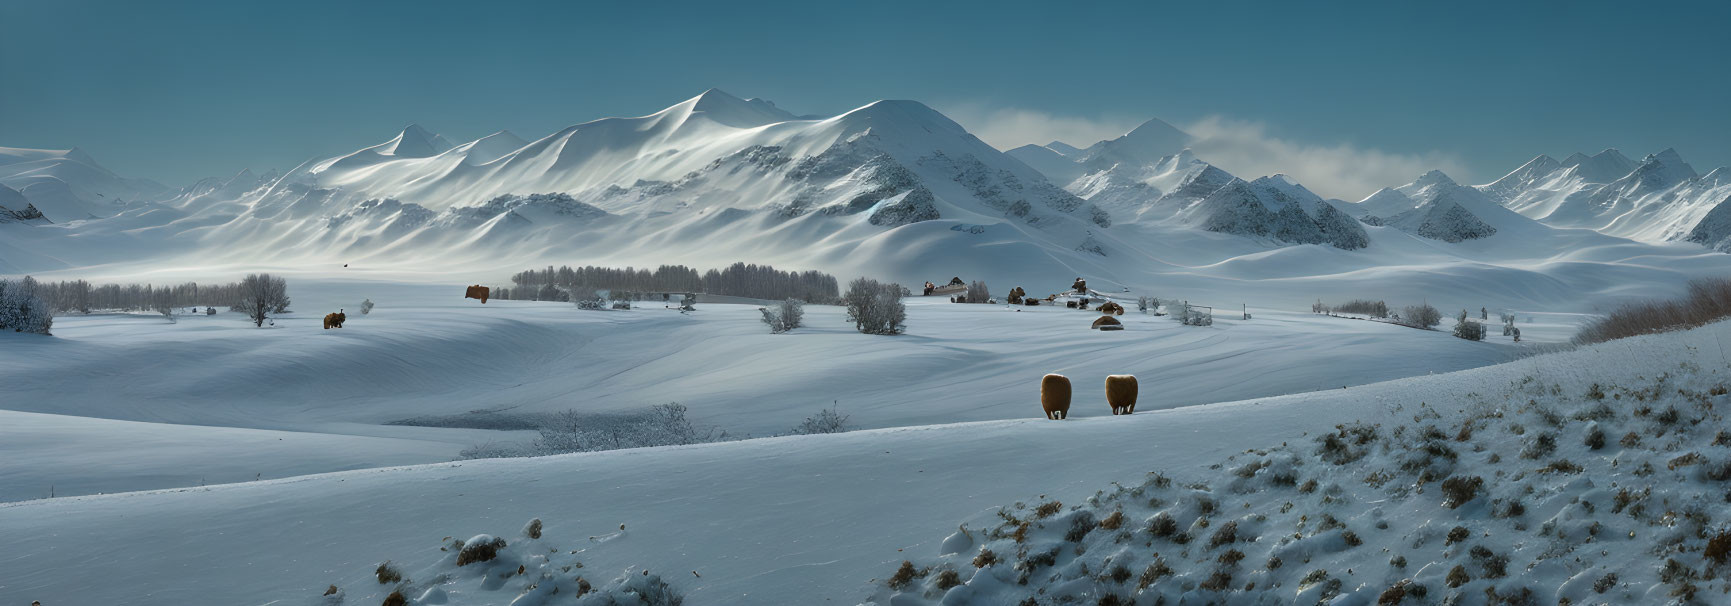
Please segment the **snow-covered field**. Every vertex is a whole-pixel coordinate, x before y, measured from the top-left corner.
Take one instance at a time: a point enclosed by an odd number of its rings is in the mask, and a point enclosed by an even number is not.
[[[1222,310],[1212,327],[1186,327],[1169,317],[1128,312],[1121,333],[1087,330],[1097,313],[1047,306],[957,305],[938,298],[911,298],[908,334],[887,338],[856,333],[840,307],[809,305],[805,327],[784,335],[769,334],[754,305],[706,304],[686,315],[654,303],[632,311],[583,311],[564,303],[463,300],[457,288],[397,283],[308,281],[290,284],[298,312],[256,329],[238,313],[182,316],[175,324],[154,315],[100,314],[57,318],[54,337],[0,334],[0,384],[7,385],[0,455],[12,462],[0,470],[0,500],[249,481],[318,472],[452,460],[467,446],[527,441],[532,432],[386,425],[396,420],[487,412],[625,411],[673,401],[687,405],[694,422],[740,436],[778,436],[822,408],[837,407],[856,427],[875,428],[1035,417],[1041,414],[1033,398],[1041,375],[1058,371],[1074,378],[1079,402],[1102,402],[1105,374],[1136,374],[1145,392],[1140,411],[1319,390],[1481,366],[1511,359],[1540,341],[1470,343],[1447,334],[1291,311],[1252,309],[1253,321]],[[322,331],[316,316],[325,309],[351,311],[347,327]],[[1107,414],[1106,407],[1084,404],[1075,413],[1079,418]],[[379,304],[369,316],[352,313],[362,297]]]
[[[0,526],[7,529],[9,552],[0,562],[0,602],[171,604],[316,604],[334,583],[353,604],[375,603],[395,587],[374,581],[376,565],[389,559],[412,577],[437,566],[450,540],[488,533],[519,542],[517,531],[532,517],[545,520],[544,548],[558,550],[557,564],[583,563],[579,574],[599,585],[628,569],[652,569],[695,603],[854,603],[871,598],[903,559],[930,562],[959,522],[977,530],[995,524],[997,507],[1046,499],[1078,504],[1115,483],[1136,487],[1154,470],[1182,480],[1219,477],[1216,466],[1249,449],[1305,444],[1340,423],[1400,425],[1427,408],[1449,416],[1478,409],[1529,378],[1574,395],[1595,383],[1640,388],[1664,372],[1692,390],[1719,380],[1728,372],[1723,345],[1731,323],[1689,331],[1631,339],[1448,374],[1426,375],[1370,385],[1112,417],[1098,414],[1095,393],[1080,392],[1078,418],[1062,423],[1032,417],[1033,393],[993,403],[1010,419],[535,458],[454,462],[160,491],[38,500],[0,505]],[[453,603],[510,604],[524,582],[485,583],[455,579],[441,590]],[[1404,340],[1433,336],[1401,328],[1343,320],[1348,330],[1400,330]],[[1078,331],[1079,337],[1143,338],[1163,333],[1135,325],[1112,336]],[[1091,382],[1081,363],[1067,369],[1083,388]],[[1566,451],[1569,457],[1618,457],[1619,449],[1597,454]],[[1145,398],[1158,402],[1163,389],[1144,387]],[[916,317],[947,313],[939,306],[916,311]],[[1451,345],[1439,334],[1430,351]],[[1598,558],[1586,566],[1626,564]],[[1388,562],[1380,550],[1363,561]]]
[[[1465,563],[1492,577],[1481,553],[1416,548],[1450,520],[1505,537],[1481,545],[1526,566],[1541,597],[1652,603],[1693,583],[1724,595],[1723,570],[1700,567],[1701,540],[1727,523],[1704,504],[1718,470],[1727,324],[1568,350],[1575,329],[1621,302],[1680,294],[1689,280],[1731,272],[1726,169],[1700,174],[1669,149],[1636,162],[1615,151],[1534,160],[1492,184],[1466,186],[1435,170],[1355,202],[1322,198],[1285,175],[1233,177],[1187,148],[1198,140],[1158,121],[1082,149],[1058,143],[1003,153],[918,101],[877,101],[837,115],[804,115],[712,90],[652,114],[586,121],[530,141],[505,132],[462,144],[412,125],[387,142],[278,171],[168,187],[111,173],[83,151],[0,148],[0,275],[104,283],[225,283],[262,270],[286,277],[293,310],[258,328],[240,315],[62,314],[49,337],[0,331],[0,604],[373,604],[398,591],[410,602],[531,605],[590,588],[669,587],[699,603],[1015,603],[1034,591],[1048,601],[1128,596],[1112,565],[1168,563],[1172,581],[1142,594],[1202,603],[1280,603],[1317,596],[1355,605],[1408,578],[1445,600],[1436,567]],[[704,300],[689,314],[652,302],[630,311],[583,311],[565,303],[461,299],[465,284],[504,285],[515,270],[561,264],[720,267],[736,261],[913,284],[955,275],[1042,297],[1080,277],[1131,307],[1121,332],[1088,330],[1098,312],[910,298],[905,335],[860,335],[838,306],[807,306],[803,328],[771,335],[753,300]],[[1543,411],[1576,408],[1593,382],[1645,401],[1700,408],[1696,424],[1613,450],[1556,448],[1586,472],[1536,475],[1520,452],[1536,419],[1568,433]],[[473,447],[497,454],[541,437],[534,426],[564,412],[617,417],[673,401],[718,442],[523,459],[460,460]],[[1073,538],[1062,525],[1115,512],[1205,524],[1201,503],[1240,507],[1243,566],[1204,550],[1089,532]],[[1674,516],[1593,519],[1618,535],[1662,526],[1700,531],[1664,545],[1635,537],[1576,557],[1579,500],[1602,500],[1603,482],[1648,485],[1688,510]],[[1456,442],[1456,468],[1489,478],[1487,501],[1444,511],[1420,490],[1437,479],[1396,464],[1428,423],[1481,430]],[[1355,299],[1437,306],[1445,321],[1435,332],[1306,311]],[[1376,428],[1373,455],[1336,469],[1314,461],[1316,438],[1350,422]],[[1591,596],[1582,591],[1640,551],[1676,555],[1696,575],[1646,568]],[[1056,371],[1076,384],[1074,420],[1049,422],[1038,411],[1039,378]],[[1138,295],[1216,307],[1211,327],[1133,311]],[[1102,383],[1111,374],[1136,374],[1143,394],[1133,417],[1109,416]],[[1292,498],[1285,487],[1224,474],[1251,465],[1250,475],[1299,467],[1323,489]],[[801,421],[826,409],[848,416],[851,433],[788,436]],[[1490,318],[1485,342],[1456,339],[1448,331],[1461,308]],[[457,566],[457,553],[493,543],[505,538],[502,556],[481,567]],[[1616,410],[1593,421],[1653,433],[1647,412]],[[1310,511],[1328,510],[1364,540],[1357,550],[1333,527],[1316,532]],[[1697,448],[1709,451],[1687,469],[1625,476]],[[975,566],[961,543],[1002,550],[1006,568]],[[1530,488],[1529,514],[1499,515],[1497,505]],[[1014,504],[1064,502],[1035,523]],[[1072,551],[1040,564],[1028,541]],[[1500,335],[1498,315],[1514,314],[1522,342]],[[1468,601],[1514,588],[1480,579]],[[348,326],[324,331],[319,318],[342,308]],[[13,289],[8,310],[43,309]],[[1273,556],[1318,560],[1283,569],[1266,563]],[[1392,567],[1389,553],[1410,549],[1413,568]],[[545,521],[539,539],[518,531],[532,518]],[[1143,486],[1155,470],[1181,483]],[[913,577],[887,582],[905,560]]]

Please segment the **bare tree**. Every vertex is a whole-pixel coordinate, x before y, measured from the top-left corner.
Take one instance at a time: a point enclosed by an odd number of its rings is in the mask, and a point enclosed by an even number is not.
[[[270,313],[283,313],[287,308],[289,301],[286,291],[286,279],[272,276],[268,274],[249,274],[240,283],[240,301],[235,305],[261,328]]]

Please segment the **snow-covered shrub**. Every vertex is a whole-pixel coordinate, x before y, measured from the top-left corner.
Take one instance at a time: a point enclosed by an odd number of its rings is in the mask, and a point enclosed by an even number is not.
[[[532,455],[543,455],[610,450],[629,448],[706,443],[726,439],[727,435],[712,428],[699,429],[686,418],[687,407],[678,403],[669,403],[630,413],[582,413],[574,410],[552,415],[539,429],[540,436],[528,448]]]
[[[1193,306],[1186,303],[1182,303],[1180,308],[1178,318],[1183,325],[1192,326],[1212,326],[1212,312],[1210,308],[1199,306]]]
[[[33,282],[27,277],[25,281],[0,280],[0,330],[47,335],[51,334],[53,315],[50,306],[34,293]]]
[[[369,299],[364,299],[359,308],[362,315],[367,315],[376,305]]]
[[[968,303],[986,303],[990,301],[991,297],[987,284],[983,281],[979,280],[975,280],[968,285],[966,295]]]
[[[1414,306],[1409,306],[1404,309],[1399,319],[1400,324],[1416,328],[1429,329],[1436,327],[1441,323],[1440,311],[1427,303]]]
[[[852,430],[848,423],[848,416],[839,414],[838,409],[833,407],[828,409],[822,409],[815,415],[807,418],[800,424],[791,429],[790,433],[800,435],[838,433],[846,432]]]
[[[249,274],[239,283],[239,300],[235,307],[255,322],[255,326],[262,327],[269,314],[286,312],[290,301],[286,293],[286,279],[265,274]]]
[[[311,603],[332,606],[344,604],[378,604],[403,606],[430,604],[487,604],[508,602],[515,606],[550,606],[558,603],[585,606],[681,606],[685,597],[670,582],[645,569],[627,568],[606,582],[590,582],[584,562],[606,546],[604,540],[591,536],[582,550],[555,544],[557,536],[543,536],[538,518],[525,527],[521,537],[510,540],[482,533],[466,541],[446,539],[437,550],[416,550],[424,560],[410,567],[403,561],[390,561],[344,588],[332,585]],[[625,535],[623,527],[606,538]]]
[[[848,290],[842,297],[847,309],[848,319],[856,323],[856,329],[865,334],[892,335],[900,334],[905,327],[906,313],[905,305],[901,300],[904,290],[899,284],[892,283],[886,284],[862,277],[851,282]]]
[[[777,334],[786,332],[803,325],[803,302],[795,299],[788,299],[769,307],[759,308],[762,315],[762,321],[769,326],[772,332]]]
[[[1454,326],[1453,335],[1458,338],[1475,341],[1481,341],[1485,338],[1486,330],[1483,324],[1475,320],[1461,320]]]
[[[1150,305],[1149,296],[1138,296],[1137,307],[1139,312],[1148,312]]]

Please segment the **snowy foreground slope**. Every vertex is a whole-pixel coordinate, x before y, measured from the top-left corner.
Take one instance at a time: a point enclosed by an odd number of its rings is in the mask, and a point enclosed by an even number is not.
[[[809,305],[804,329],[770,335],[755,306],[702,304],[690,315],[652,305],[621,312],[580,311],[569,303],[465,300],[452,288],[408,283],[292,281],[295,310],[314,310],[276,318],[274,327],[255,328],[238,313],[187,316],[172,325],[155,315],[71,315],[56,319],[54,337],[0,334],[0,383],[7,386],[0,408],[0,421],[0,475],[0,501],[247,481],[326,471],[451,460],[468,446],[528,441],[534,432],[466,429],[468,413],[620,412],[673,401],[688,405],[692,421],[740,436],[778,435],[822,408],[837,406],[858,427],[870,428],[1023,418],[1039,414],[1026,393],[1046,371],[1073,375],[1080,397],[1100,399],[1105,374],[1136,373],[1146,389],[1145,410],[1327,389],[1498,363],[1539,342],[1567,339],[1574,316],[1542,313],[1520,319],[1528,342],[1517,345],[1500,335],[1476,344],[1446,334],[1286,310],[1251,308],[1256,318],[1246,322],[1223,310],[1212,327],[1185,327],[1169,317],[1127,313],[1121,333],[1087,330],[1097,313],[1059,308],[951,304],[940,298],[911,298],[907,335],[886,337],[857,334],[840,307]],[[343,330],[320,330],[319,311],[349,308],[351,320]],[[449,418],[444,428],[386,424],[419,417]],[[148,448],[124,436],[153,433],[174,448]],[[368,316],[353,314],[356,302],[369,297],[380,305]],[[1105,409],[1082,408],[1077,416],[1105,415]]]
[[[1612,603],[1650,603],[1689,575],[1707,603],[1723,594],[1723,581],[1702,577],[1701,533],[1724,528],[1723,506],[1677,497],[1726,489],[1723,481],[1702,478],[1713,466],[1683,461],[1649,470],[1635,462],[1696,455],[1717,466],[1731,452],[1706,443],[1723,424],[1724,395],[1706,395],[1727,378],[1728,323],[1683,332],[1636,338],[1461,372],[1251,401],[1055,422],[1035,418],[763,439],[693,446],[379,469],[199,488],[0,504],[9,550],[0,561],[0,600],[7,603],[248,604],[326,604],[325,588],[335,584],[347,604],[377,604],[399,586],[376,581],[376,566],[389,559],[421,603],[509,604],[530,585],[571,583],[580,575],[600,586],[622,573],[652,570],[693,603],[762,604],[858,603],[879,596],[903,559],[931,565],[961,522],[976,532],[1000,523],[998,507],[1053,501],[1110,508],[1114,484],[1139,487],[1153,471],[1175,479],[1159,497],[1184,509],[1201,501],[1180,488],[1205,481],[1217,492],[1218,523],[1237,518],[1246,537],[1266,529],[1269,539],[1236,547],[1259,558],[1288,530],[1308,537],[1278,551],[1295,575],[1326,567],[1321,585],[1359,594],[1352,603],[1366,603],[1387,586],[1390,555],[1379,547],[1422,536],[1425,548],[1406,551],[1406,565],[1437,601],[1448,592],[1431,560],[1466,563],[1473,580],[1487,576],[1501,554],[1522,566],[1555,537],[1580,544],[1599,520],[1599,545],[1506,574],[1549,592],[1563,580],[1565,595],[1586,595],[1605,570],[1631,570],[1598,599]],[[1445,426],[1466,416],[1480,419],[1477,442],[1445,441],[1459,453],[1452,473],[1485,475],[1484,495],[1452,510],[1438,507],[1434,482],[1421,497],[1380,504],[1361,498],[1352,467],[1328,473],[1306,506],[1317,513],[1304,528],[1262,527],[1241,501],[1266,501],[1270,475],[1292,466],[1307,478],[1323,461],[1279,462],[1242,480],[1233,470],[1282,453],[1243,454],[1286,445],[1301,454],[1338,424]],[[1624,447],[1614,433],[1602,451],[1584,451],[1580,435],[1529,422],[1522,436],[1509,427],[1542,408],[1572,415],[1596,382],[1608,393],[1606,429],[1640,432],[1641,447]],[[531,577],[491,567],[488,582],[449,566],[451,541],[486,533],[505,538]],[[1190,549],[1164,546],[1181,590],[1208,575],[1194,562],[1217,528],[1198,531]],[[1609,472],[1560,476],[1531,471],[1557,458]],[[1061,590],[1042,567],[1032,584],[978,594],[980,604],[1028,587]],[[1330,511],[1366,543],[1354,550],[1338,527],[1311,537]],[[1506,521],[1486,513],[1511,496],[1524,501],[1526,512]],[[1554,452],[1524,460],[1517,452],[1554,430]],[[1365,474],[1395,464],[1404,453],[1378,446]],[[1469,541],[1446,550],[1436,547],[1456,525],[1468,525]],[[1641,514],[1614,506],[1621,488],[1640,492]],[[533,517],[545,521],[541,540],[520,539],[519,530]],[[1593,501],[1598,517],[1552,495],[1575,493]],[[424,573],[456,572],[451,581],[429,594]],[[1287,582],[1275,596],[1320,596],[1321,591]],[[1048,524],[1029,533],[1044,546],[1063,537]],[[1087,558],[1110,554],[1090,532]],[[1646,553],[1673,535],[1684,549]],[[1662,571],[1667,557],[1696,572]],[[1062,554],[1066,575],[1085,559]],[[1683,420],[1658,431],[1673,406]],[[1377,508],[1389,514],[1387,531],[1374,524]],[[1080,411],[1105,406],[1082,394]],[[1505,467],[1488,467],[1490,454],[1501,454]],[[1021,408],[1033,407],[1032,392],[1018,397]],[[1399,477],[1381,488],[1398,494]],[[1494,475],[1519,467],[1522,477]],[[1649,589],[1663,573],[1667,588]],[[1061,507],[1067,524],[1079,514]],[[1266,565],[1247,558],[1244,570]]]

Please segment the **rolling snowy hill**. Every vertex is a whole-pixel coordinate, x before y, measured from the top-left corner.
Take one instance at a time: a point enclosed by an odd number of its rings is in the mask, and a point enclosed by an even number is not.
[[[1551,560],[1531,573],[1508,571],[1548,595],[1575,595],[1612,569],[1629,583],[1606,588],[1637,601],[1658,582],[1663,563],[1647,552],[1675,533],[1660,518],[1666,501],[1703,492],[1702,464],[1643,477],[1633,463],[1617,477],[1631,490],[1650,487],[1643,514],[1610,509],[1616,486],[1577,475],[1551,476],[1529,471],[1551,461],[1519,458],[1512,453],[1533,440],[1506,425],[1531,420],[1526,432],[1550,431],[1532,409],[1485,399],[1531,391],[1534,400],[1578,400],[1597,383],[1626,403],[1665,375],[1652,418],[1673,405],[1694,418],[1706,411],[1691,393],[1722,409],[1726,397],[1703,394],[1725,380],[1726,362],[1715,345],[1729,329],[1722,323],[1686,332],[1655,335],[1471,370],[1357,387],[1113,417],[1096,398],[1079,400],[1102,415],[1062,422],[1031,418],[533,458],[431,464],[202,487],[0,504],[0,526],[8,530],[11,557],[0,561],[0,599],[10,603],[323,603],[327,586],[336,585],[350,603],[378,603],[398,585],[379,583],[375,570],[386,559],[405,572],[413,593],[465,604],[510,604],[541,576],[518,577],[512,565],[492,584],[464,575],[439,577],[449,543],[484,533],[506,538],[526,568],[540,570],[530,546],[560,564],[600,585],[617,575],[652,569],[693,603],[859,603],[878,594],[901,560],[930,562],[957,548],[946,538],[965,522],[977,536],[1022,502],[1111,507],[1115,486],[1138,487],[1154,472],[1213,487],[1221,521],[1262,512],[1275,520],[1280,494],[1261,489],[1260,466],[1239,483],[1234,455],[1253,463],[1287,445],[1301,447],[1349,422],[1392,429],[1433,418],[1441,426],[1499,411],[1509,416],[1477,438],[1509,452],[1506,467],[1530,472],[1539,494],[1522,498],[1514,481],[1457,510],[1440,506],[1436,490],[1386,503],[1364,496],[1360,474],[1328,475],[1299,514],[1331,513],[1363,537],[1366,547],[1348,551],[1337,527],[1278,552],[1293,569],[1266,575],[1300,591],[1296,577],[1325,566],[1338,592],[1367,600],[1391,584],[1390,574],[1415,575],[1438,596],[1447,595],[1431,562],[1453,563],[1464,549],[1431,549],[1457,523],[1495,534],[1473,540],[1506,553],[1521,535],[1520,557]],[[1599,468],[1614,459],[1669,457],[1659,437],[1587,453],[1574,424],[1554,442],[1574,461]],[[1568,505],[1572,495],[1594,502],[1608,530],[1580,562],[1539,556],[1558,528],[1577,541],[1592,519]],[[1200,529],[1193,556],[1168,555],[1174,572],[1196,582],[1208,578],[1215,554],[1203,552]],[[1408,544],[1413,531],[1426,535],[1426,549],[1404,547],[1406,572],[1390,571],[1391,555],[1374,546]],[[1491,501],[1514,495],[1531,509],[1510,519],[1490,516]],[[1712,423],[1669,434],[1694,448],[1712,440]],[[1089,544],[1088,557],[1144,557],[1139,537],[1133,553]],[[1623,410],[1611,414],[1646,434],[1663,427]],[[1366,459],[1393,472],[1407,448]],[[1505,584],[1473,567],[1471,591]],[[540,540],[518,533],[532,517],[545,521]],[[1063,568],[1041,568],[1038,583],[1075,570],[1062,555]],[[1705,445],[1704,460],[1717,464],[1728,456],[1723,445]],[[1049,546],[1067,526],[1028,535]],[[1273,537],[1237,546],[1246,551],[1279,547]],[[1053,592],[1093,590],[1095,580],[1058,587]],[[1243,510],[1239,501],[1272,499],[1263,509]],[[1011,404],[1033,411],[1031,390]],[[1175,582],[1156,591],[1189,592],[1195,587]],[[1258,551],[1245,570],[1269,568]],[[1461,461],[1490,455],[1460,448]],[[1141,532],[1149,523],[1136,517],[1127,530]],[[983,576],[970,592],[993,591]],[[1005,575],[1018,555],[1004,551]],[[1373,522],[1385,516],[1394,521],[1384,531]],[[1696,562],[1699,551],[1672,556]],[[1257,525],[1239,522],[1247,538]],[[1587,586],[1563,581],[1582,574]],[[1319,565],[1303,565],[1309,549]],[[1566,509],[1573,516],[1545,524]]]

